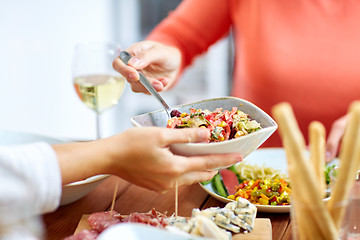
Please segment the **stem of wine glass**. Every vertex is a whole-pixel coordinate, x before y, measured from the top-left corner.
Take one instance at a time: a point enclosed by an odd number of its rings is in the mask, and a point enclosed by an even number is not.
[[[100,114],[101,116],[100,112],[97,112],[96,110],[96,139],[101,139],[101,127],[100,124],[101,126],[100,118]]]

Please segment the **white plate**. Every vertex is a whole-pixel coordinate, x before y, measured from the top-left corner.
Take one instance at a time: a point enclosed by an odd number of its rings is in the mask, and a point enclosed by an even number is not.
[[[263,164],[268,167],[271,167],[282,172],[282,173],[287,174],[287,166],[286,157],[284,149],[280,148],[261,148],[256,150],[243,160],[248,164],[253,165],[257,165],[262,166]],[[255,205],[259,212],[278,213],[286,213],[290,212],[290,205],[279,206],[263,205]],[[205,185],[200,184],[200,186],[209,194],[218,200],[225,203],[231,202],[232,200],[220,196],[220,195],[216,194],[213,188],[211,183]]]
[[[62,196],[60,202],[60,206],[65,205],[73,202],[85,196],[91,191],[99,184],[109,176],[107,175],[98,175],[86,179],[81,181],[74,182],[63,186],[62,192]],[[36,142],[45,142],[51,144],[55,144],[69,142],[68,140],[59,139],[50,137],[33,134],[6,130],[0,130],[0,145],[13,145],[26,144]]]
[[[285,150],[282,148],[261,148],[256,150],[243,160],[248,164],[261,166],[264,165],[267,167],[271,167],[276,170],[280,170],[284,174],[288,175],[287,168],[287,163]],[[273,206],[269,205],[255,205],[259,212],[274,213],[286,213],[290,212],[290,205]],[[209,194],[218,200],[225,203],[231,202],[232,200],[225,198],[217,194],[214,190],[211,183],[204,185],[200,184],[201,187]],[[327,164],[329,165],[338,164],[338,159],[334,159],[334,160]],[[328,197],[323,200],[327,201],[331,198]]]
[[[169,240],[167,239],[176,240],[209,240],[211,239],[201,237],[193,236],[179,230],[175,229],[172,231],[156,228],[152,226],[139,223],[123,223],[119,224],[116,224],[103,231],[98,237],[98,240],[116,240],[120,239],[133,240],[144,240],[142,239],[151,240]]]

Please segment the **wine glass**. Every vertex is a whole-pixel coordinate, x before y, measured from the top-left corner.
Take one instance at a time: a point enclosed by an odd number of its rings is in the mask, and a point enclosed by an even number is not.
[[[113,60],[120,54],[120,48],[116,43],[100,42],[91,42],[89,43],[80,43],[75,46],[73,58],[73,81],[76,92],[81,101],[88,107],[94,110],[96,114],[96,138],[101,139],[100,120],[100,116],[102,112],[117,104],[119,99],[123,93],[125,85],[125,78],[113,69],[112,64]]]

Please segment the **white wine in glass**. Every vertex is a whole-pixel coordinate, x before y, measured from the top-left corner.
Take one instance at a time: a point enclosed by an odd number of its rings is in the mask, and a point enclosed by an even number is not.
[[[117,104],[119,99],[123,92],[125,85],[125,80],[122,76],[104,75],[95,75],[81,76],[74,78],[74,85],[77,93],[80,99],[85,105],[99,113]]]
[[[125,84],[125,78],[112,69],[112,62],[118,55],[120,49],[116,44],[108,43],[84,43],[76,46],[74,54],[73,71],[73,81],[76,92],[81,101],[88,107],[92,109],[96,112],[96,137],[97,139],[101,138],[100,123],[100,115],[103,111],[108,109],[117,104],[124,90]]]

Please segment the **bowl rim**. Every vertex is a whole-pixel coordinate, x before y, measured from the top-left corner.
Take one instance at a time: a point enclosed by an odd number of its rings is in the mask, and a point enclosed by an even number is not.
[[[63,186],[64,187],[72,187],[82,185],[88,184],[99,181],[106,178],[110,176],[110,174],[99,174],[101,175],[96,175],[85,179],[83,180],[72,182]]]

